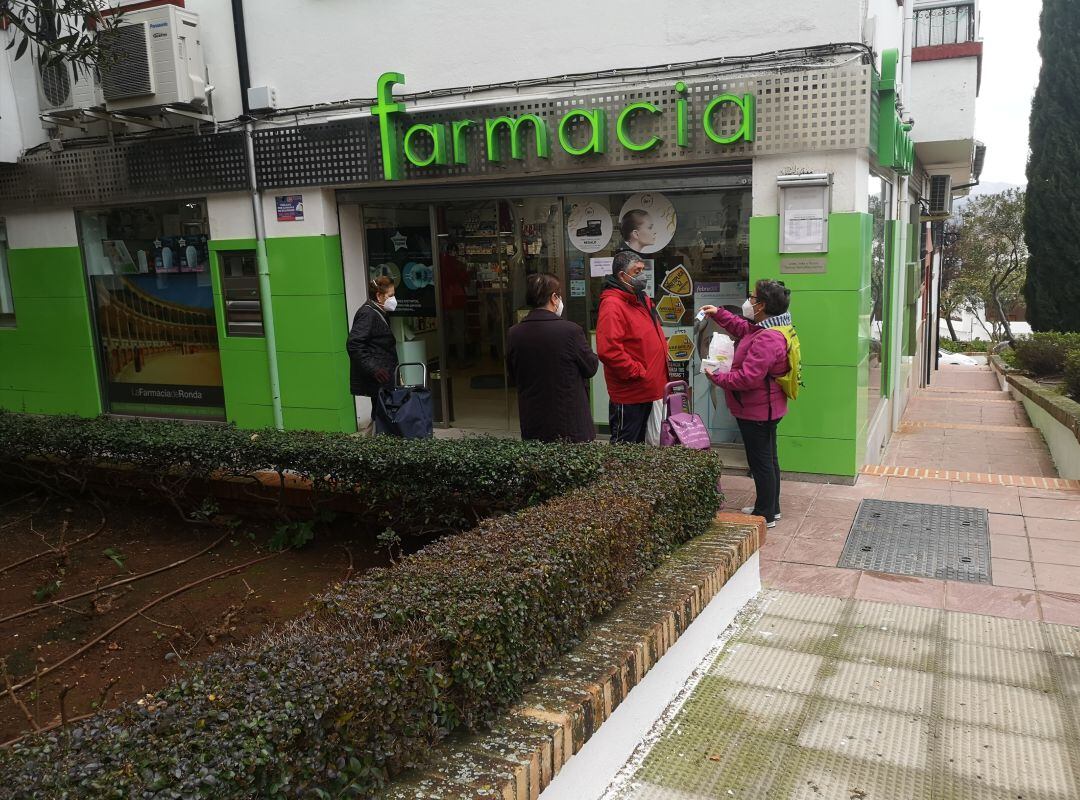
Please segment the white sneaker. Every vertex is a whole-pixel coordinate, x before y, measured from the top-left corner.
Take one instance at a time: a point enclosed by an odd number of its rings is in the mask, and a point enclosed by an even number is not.
[[[745,507],[741,509],[741,513],[748,515],[753,515],[754,511],[753,505],[750,507]],[[774,519],[779,521],[782,517],[782,513],[777,513]],[[774,524],[770,524],[769,527],[774,527]]]

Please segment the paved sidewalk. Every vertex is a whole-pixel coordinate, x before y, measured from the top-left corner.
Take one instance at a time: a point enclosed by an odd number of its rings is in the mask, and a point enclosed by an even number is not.
[[[760,598],[719,653],[705,662],[684,697],[674,704],[605,795],[606,800],[715,800],[720,797],[777,800],[1070,800],[1080,797],[1080,629],[899,605],[770,591]]]
[[[1052,479],[1056,473],[1041,434],[1031,427],[1022,406],[999,389],[989,369],[955,367],[939,372],[932,387],[913,397],[902,429],[895,434],[885,454],[884,463],[917,474],[946,469],[956,480],[862,474],[853,487],[784,481],[782,488],[783,519],[770,531],[761,553],[764,586],[834,596],[904,603],[926,607],[1080,626],[1080,489],[1033,488],[1036,481],[1011,480],[1026,476]],[[836,566],[861,500],[868,498],[983,508],[989,510],[992,586],[845,569]],[[728,509],[752,503],[754,485],[748,477],[724,477]],[[1030,486],[1000,485],[1011,482]]]
[[[1080,485],[1058,479],[1045,444],[1019,404],[1002,391],[987,368],[951,368],[938,373],[932,387],[916,394],[879,467],[865,470],[853,487],[784,481],[781,519],[760,552],[763,593],[717,644],[608,789],[604,800],[923,800],[1077,800],[1080,796],[1080,626],[1080,572]],[[861,501],[867,498],[988,510],[992,585],[840,568],[837,564]],[[750,504],[754,490],[748,478],[724,477],[728,509]]]

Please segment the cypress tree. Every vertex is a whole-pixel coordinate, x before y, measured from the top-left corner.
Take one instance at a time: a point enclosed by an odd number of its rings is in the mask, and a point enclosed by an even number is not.
[[[1028,182],[1025,230],[1030,253],[1025,291],[1028,319],[1034,330],[1080,331],[1080,90],[1080,3],[1075,0],[1043,0],[1039,51],[1043,59],[1039,85],[1033,100],[1030,127],[1031,154],[1027,171]]]

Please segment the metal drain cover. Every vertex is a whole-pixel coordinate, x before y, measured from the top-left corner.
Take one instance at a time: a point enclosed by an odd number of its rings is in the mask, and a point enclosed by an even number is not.
[[[991,580],[988,516],[986,509],[877,500],[863,500],[838,563],[840,567],[914,576],[989,584]]]

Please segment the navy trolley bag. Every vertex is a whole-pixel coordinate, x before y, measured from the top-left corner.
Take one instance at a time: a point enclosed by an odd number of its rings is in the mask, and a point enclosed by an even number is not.
[[[418,362],[399,364],[395,373],[394,386],[380,389],[373,406],[373,415],[376,434],[396,436],[402,438],[431,438],[433,434],[433,421],[432,398],[428,382],[428,373],[426,365]],[[423,381],[421,385],[403,385],[401,379],[401,369],[410,366],[419,366],[423,372]]]

